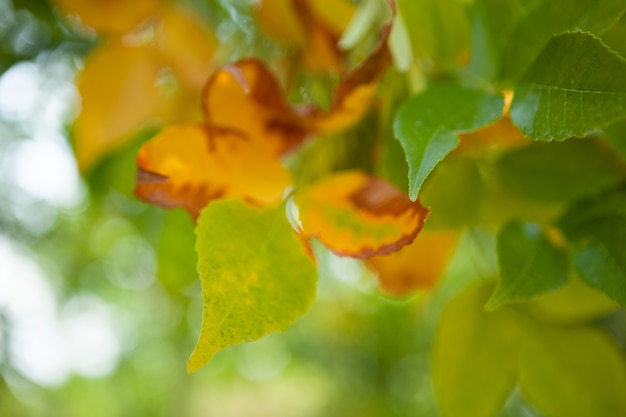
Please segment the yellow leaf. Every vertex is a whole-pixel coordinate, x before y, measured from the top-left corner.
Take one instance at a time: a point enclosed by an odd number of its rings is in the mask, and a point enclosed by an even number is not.
[[[188,10],[169,9],[163,13],[157,37],[164,61],[172,68],[180,80],[191,89],[200,91],[215,68],[214,56],[218,43],[213,33],[198,19]]]
[[[358,171],[346,171],[328,176],[313,185],[296,193],[295,201],[299,209],[299,218],[302,235],[306,238],[316,238],[338,255],[362,258],[391,253],[412,242],[420,231],[429,212],[418,202],[412,202],[405,193],[400,192],[384,180],[372,177]]]
[[[403,296],[419,290],[429,290],[433,288],[442,276],[457,245],[459,238],[459,233],[454,231],[443,231],[423,230],[410,245],[408,245],[396,252],[388,255],[372,257],[367,260],[367,264],[377,273],[381,289],[385,293],[395,296]]]
[[[218,198],[240,198],[259,205],[271,205],[280,201],[285,188],[289,185],[289,175],[275,157],[235,133],[211,131],[203,124],[198,123],[175,126],[165,129],[141,148],[137,161],[138,169],[137,184],[134,192],[141,199],[166,208],[183,207],[196,219],[202,208],[212,200]]]
[[[471,154],[475,153],[482,154],[486,151],[502,151],[525,145],[531,142],[530,138],[524,136],[517,126],[514,125],[509,116],[504,116],[491,124],[471,133],[460,134],[460,142],[457,148],[452,152],[463,154]]]
[[[130,30],[158,10],[160,0],[109,0],[105,1],[99,0],[54,0],[55,3],[61,10],[70,15],[76,16],[84,24],[91,27],[99,32],[108,33],[124,33]]]
[[[130,135],[141,127],[156,121],[167,104],[167,97],[156,88],[161,68],[154,50],[148,46],[127,47],[116,41],[100,48],[86,58],[83,71],[78,76],[77,84],[81,99],[81,110],[74,127],[75,148],[79,167],[83,172],[91,167],[98,158],[124,144]]]

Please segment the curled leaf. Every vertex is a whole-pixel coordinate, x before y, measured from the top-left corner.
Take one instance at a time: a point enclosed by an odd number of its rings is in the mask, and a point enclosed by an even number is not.
[[[438,230],[422,230],[411,245],[408,245],[396,252],[388,255],[371,257],[367,259],[367,264],[377,273],[381,290],[386,293],[393,296],[404,296],[416,291],[432,289],[443,275],[459,239],[459,233],[454,231]]]
[[[295,196],[295,201],[299,209],[299,217],[302,236],[309,238],[316,238],[338,255],[362,258],[391,253],[412,242],[420,231],[429,212],[418,202],[411,202],[407,196],[382,179],[375,178],[358,171],[345,171],[328,177],[298,192]]]
[[[222,133],[211,134],[206,126],[199,124],[187,124],[167,128],[141,148],[137,161],[138,173],[135,194],[141,199],[166,208],[183,207],[196,219],[199,215],[201,210],[207,203],[216,198],[238,197],[260,205],[270,205],[280,201],[283,191],[289,184],[288,172],[283,168],[275,157],[254,146],[242,138],[232,134]]]
[[[247,141],[263,147],[277,156],[296,146],[307,136],[308,132],[304,125],[305,120],[291,108],[285,100],[283,91],[276,77],[270,72],[262,61],[255,59],[247,59],[223,67],[210,78],[205,87],[203,100],[206,123],[212,130],[235,133]]]

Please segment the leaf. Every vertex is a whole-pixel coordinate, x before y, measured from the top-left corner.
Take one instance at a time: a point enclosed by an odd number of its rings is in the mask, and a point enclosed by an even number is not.
[[[621,156],[622,160],[626,160],[626,120],[610,126],[605,129],[606,138],[609,142],[613,149]]]
[[[626,240],[626,190],[622,188],[592,200],[584,201],[575,206],[558,221],[557,225],[575,246],[573,257],[573,264],[581,279],[590,286],[605,293],[609,297],[624,306],[626,305],[626,252],[623,245]]]
[[[542,140],[561,140],[574,136],[582,137],[596,130],[626,118],[626,61],[603,44],[598,38],[586,33],[567,33],[552,39],[520,81],[516,89],[510,112],[513,121],[525,135]]]
[[[212,72],[216,69],[215,54],[218,45],[218,41],[213,33],[204,25],[202,21],[189,10],[181,8],[168,9],[163,12],[157,36],[158,43],[162,56],[163,61],[169,65],[177,75],[177,79],[186,85],[191,91],[201,91]]]
[[[509,191],[534,201],[548,203],[571,202],[597,194],[622,182],[625,176],[624,168],[618,158],[598,140],[588,138],[584,139],[573,139],[563,142],[537,142],[505,154],[494,163],[494,177]]]
[[[436,69],[442,69],[455,68],[466,63],[465,61],[469,58],[471,34],[470,22],[462,4],[456,0],[442,0],[434,2],[429,0],[398,0],[398,8],[406,22],[411,22],[407,26],[415,56],[422,60],[428,60],[433,61]]]
[[[415,200],[425,179],[437,164],[459,144],[459,137],[455,134],[473,130],[493,122],[503,114],[503,98],[499,95],[494,95],[466,89],[455,85],[440,85],[431,87],[421,94],[413,97],[403,103],[397,113],[394,123],[395,136],[401,143],[404,149],[409,167],[409,197]]]
[[[483,307],[488,297],[488,291],[484,288],[472,288],[455,299],[448,305],[440,320],[433,349],[433,375],[436,394],[442,417],[493,417],[504,404],[516,384],[518,349],[520,338],[520,332],[514,313],[506,307],[491,313],[484,312]]]
[[[381,289],[384,293],[394,296],[405,296],[416,291],[433,289],[445,271],[457,245],[459,238],[459,233],[454,231],[441,231],[423,230],[412,243],[391,254],[367,258],[367,265],[374,270],[377,274]]]
[[[338,45],[340,36],[355,12],[355,6],[346,0],[337,1],[333,3],[333,7],[329,7],[325,0],[306,0],[302,1],[288,0],[262,0],[257,8],[256,15],[259,25],[271,36],[283,42],[297,46],[302,51],[304,64],[309,71],[316,72],[329,72],[334,73],[342,71],[345,66],[345,55]]]
[[[484,78],[511,84],[520,78],[541,52],[553,36],[572,31],[582,31],[601,34],[615,23],[626,8],[622,0],[538,0],[530,2],[525,0],[477,0],[472,10],[474,18],[473,54],[470,70]]]
[[[523,396],[543,414],[553,417],[601,417],[626,415],[626,365],[623,354],[611,339],[599,329],[590,327],[570,327],[566,328],[542,327],[536,325],[526,339],[520,357],[520,385]]]
[[[77,160],[81,171],[86,172],[102,156],[125,145],[135,131],[159,120],[168,98],[155,87],[161,68],[154,51],[149,46],[127,47],[115,41],[96,50],[85,60],[84,69],[79,75],[77,85],[81,98],[81,110],[74,127],[74,140]]]
[[[199,124],[187,124],[167,128],[141,148],[137,160],[138,172],[135,193],[141,199],[166,208],[183,207],[196,219],[199,215],[201,210],[209,202],[217,198],[242,198],[261,205],[271,205],[279,202],[285,189],[290,183],[289,174],[274,155],[233,133],[220,132],[210,135],[206,126]]]
[[[235,134],[256,146],[260,146],[277,156],[299,145],[310,132],[305,125],[303,116],[290,107],[285,98],[279,82],[262,61],[255,59],[246,59],[226,66],[214,73],[205,86],[203,101],[205,120],[211,131]]]
[[[188,362],[188,370],[193,373],[204,366],[216,352],[230,345],[255,340],[269,333],[284,330],[309,309],[315,295],[316,285],[316,270],[295,235],[285,216],[284,207],[266,210],[250,207],[237,200],[226,200],[212,203],[201,213],[196,230],[197,237],[196,248],[199,257],[198,268],[202,283],[202,298],[204,306],[200,338]]]
[[[541,321],[568,325],[594,322],[616,311],[619,305],[600,292],[581,282],[578,277],[572,275],[566,285],[556,291],[542,294],[523,304],[524,311]]]
[[[316,238],[338,255],[362,258],[391,253],[412,242],[420,231],[428,214],[429,210],[421,206],[420,202],[411,202],[406,196],[384,180],[372,177],[358,171],[345,171],[327,177],[307,188],[298,191],[295,196],[295,202],[298,206],[301,232],[305,238]]]
[[[491,124],[469,133],[460,134],[460,142],[457,148],[452,152],[456,154],[481,156],[487,153],[496,153],[520,147],[529,143],[531,139],[523,135],[517,126],[514,125],[509,116],[503,116]]]
[[[551,243],[538,224],[529,222],[511,221],[498,233],[497,246],[500,274],[497,288],[485,308],[492,310],[504,304],[522,301],[540,294],[558,289],[566,283],[569,275],[569,257],[566,250]]]
[[[476,160],[467,158],[450,157],[440,163],[426,181],[421,191],[420,200],[427,206],[431,208],[431,214],[428,219],[428,227],[435,228],[458,228],[478,224],[482,210],[485,191],[485,181],[479,165]]]
[[[78,17],[82,23],[91,27],[99,32],[108,33],[123,33],[128,31],[156,12],[159,5],[159,0],[135,0],[131,1],[123,0],[108,0],[104,2],[100,0],[54,0],[54,3],[66,13]]]

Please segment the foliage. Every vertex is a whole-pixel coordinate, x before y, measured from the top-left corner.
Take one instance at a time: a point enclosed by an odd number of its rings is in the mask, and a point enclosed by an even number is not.
[[[319,415],[430,415],[476,417],[527,415],[599,417],[626,415],[626,366],[623,309],[626,305],[626,36],[626,3],[622,0],[542,0],[350,1],[296,0],[159,2],[155,0],[106,2],[59,0],[42,4],[48,19],[66,30],[66,42],[79,42],[74,58],[90,47],[75,81],[82,105],[69,133],[79,168],[87,180],[93,203],[89,216],[127,218],[156,248],[159,283],[176,302],[199,305],[190,321],[201,331],[187,367],[191,373],[230,354],[230,345],[257,340],[278,331],[309,331],[334,341],[337,346],[356,344],[341,360],[367,362],[362,372],[404,372],[412,366],[427,374],[437,402],[420,401],[420,407],[390,410],[381,402],[334,404]],[[329,275],[357,285],[379,315],[349,312],[347,307],[325,311]],[[325,343],[302,337],[291,346],[324,362]],[[191,349],[192,339],[177,324],[170,333],[186,335],[176,349]],[[184,209],[191,219],[139,203],[132,197],[166,209]],[[421,367],[411,362],[411,351],[430,354]],[[203,289],[188,296],[198,274]],[[370,343],[379,356],[367,357]],[[100,246],[108,243],[105,228]],[[57,45],[54,36],[44,47]]]

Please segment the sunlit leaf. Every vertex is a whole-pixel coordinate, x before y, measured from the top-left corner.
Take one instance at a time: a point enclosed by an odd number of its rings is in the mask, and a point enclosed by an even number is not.
[[[416,199],[424,181],[436,165],[459,144],[459,138],[456,133],[471,131],[491,123],[502,115],[504,102],[502,95],[494,95],[468,89],[455,85],[447,84],[430,87],[423,93],[406,100],[398,111],[394,123],[394,133],[404,148],[409,168],[409,195],[412,200]]]
[[[216,198],[238,197],[263,205],[274,204],[279,202],[285,189],[290,183],[288,173],[274,156],[251,144],[243,137],[223,132],[217,132],[210,134],[207,127],[201,124],[189,124],[166,128],[158,135],[144,145],[140,151],[137,162],[139,171],[135,191],[136,195],[146,201],[168,208],[183,207],[195,218],[206,204]]]
[[[575,206],[559,220],[558,225],[569,239],[576,245],[573,256],[573,264],[581,279],[590,286],[605,293],[609,297],[622,305],[626,305],[626,252],[623,247],[626,236],[626,192],[623,188],[591,200],[585,201]]]
[[[383,180],[372,177],[358,171],[345,171],[323,179],[313,185],[298,192],[294,198],[299,210],[299,216],[302,235],[308,238],[316,238],[338,255],[362,258],[390,253],[412,242],[420,231],[429,211],[418,202],[411,202],[405,194]]]
[[[536,142],[522,148],[514,150],[501,156],[495,163],[495,177],[509,191],[534,201],[551,203],[570,202],[599,193],[620,183],[625,177],[624,169],[620,161],[602,142],[592,139],[573,139],[563,142]]]
[[[546,292],[558,289],[566,283],[569,273],[569,257],[566,250],[553,244],[547,237],[538,224],[513,221],[505,226],[499,233],[497,246],[500,274],[497,288],[487,304],[487,309],[494,309],[506,303],[518,302]]]
[[[606,47],[598,38],[586,33],[569,33],[553,38],[520,81],[519,85],[516,89],[510,112],[513,121],[525,135],[542,140],[561,140],[574,136],[582,137],[596,130],[626,118],[626,60]]]
[[[573,2],[569,0],[538,0],[531,2],[523,0],[476,0],[472,10],[475,20],[473,42],[473,54],[470,69],[488,79],[501,80],[509,83],[517,80],[531,65],[553,36],[570,31],[582,31],[600,34],[613,25],[626,8],[623,0],[578,0]],[[573,63],[578,68],[583,68],[577,63]]]
[[[269,333],[284,330],[308,310],[315,295],[316,285],[316,272],[310,260],[303,250],[285,216],[284,208],[266,210],[250,207],[237,200],[226,200],[213,203],[202,212],[196,230],[197,238],[196,249],[199,258],[198,269],[202,281],[203,317],[199,340],[189,360],[188,369],[192,373],[204,366],[215,353],[233,344],[255,340]]]
[[[598,417],[626,415],[626,364],[623,354],[609,336],[597,328],[585,327],[577,327],[563,328],[534,326],[525,341],[520,357],[520,368],[519,381],[523,396],[536,408],[547,416],[556,417]]]
[[[64,12],[77,18],[84,24],[104,33],[122,33],[128,31],[158,10],[159,4],[159,0],[135,0],[131,1],[123,0],[109,0],[105,1],[97,0],[54,0],[54,3],[58,5]]]
[[[435,390],[442,417],[494,417],[503,405],[515,386],[517,377],[518,346],[520,341],[520,331],[514,313],[505,308],[489,313],[485,312],[483,307],[489,296],[487,289],[480,288],[467,291],[450,303],[444,312],[439,323],[433,351],[433,366]]]
[[[84,68],[78,77],[77,84],[81,99],[81,110],[74,127],[74,140],[77,160],[81,170],[86,171],[102,156],[126,143],[132,133],[158,120],[168,102],[168,96],[155,87],[159,78],[161,66],[154,50],[147,46],[129,47],[117,42],[113,42],[96,50],[85,61]]]
[[[411,244],[391,254],[380,256],[375,256],[367,259],[367,264],[377,273],[381,291],[394,296],[403,296],[419,290],[429,290],[435,287],[438,281],[442,276],[459,241],[459,233],[452,231],[439,231],[423,230]]]

